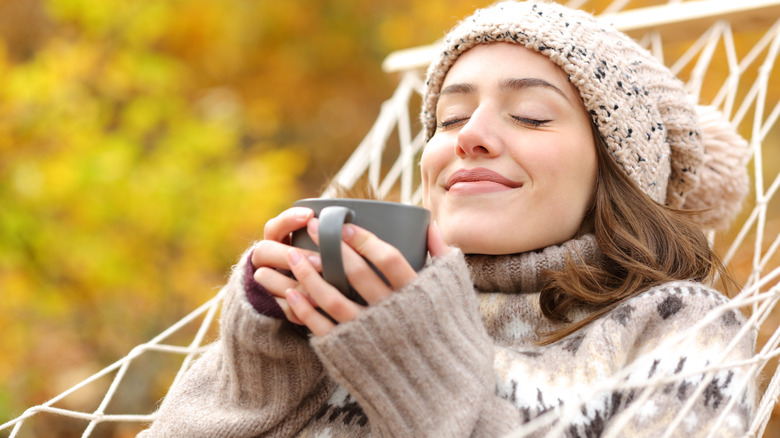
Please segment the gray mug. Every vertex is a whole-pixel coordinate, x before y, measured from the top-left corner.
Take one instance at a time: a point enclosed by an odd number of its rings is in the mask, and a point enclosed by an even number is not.
[[[322,272],[323,278],[350,299],[361,304],[366,304],[362,298],[349,284],[344,270],[341,252],[342,228],[345,223],[355,224],[372,232],[380,239],[397,248],[416,272],[424,267],[427,257],[427,232],[430,221],[430,212],[424,208],[391,202],[360,199],[338,199],[310,198],[296,201],[293,205],[312,209],[319,220],[319,249],[303,228],[292,233],[292,246],[319,252],[322,260]]]

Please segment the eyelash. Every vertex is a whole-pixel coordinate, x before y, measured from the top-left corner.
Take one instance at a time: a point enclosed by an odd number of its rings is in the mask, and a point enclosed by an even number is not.
[[[535,127],[539,127],[543,126],[552,121],[548,119],[544,120],[532,119],[523,117],[515,116],[510,116],[513,120],[523,125],[529,125]]]
[[[441,129],[445,129],[454,125],[458,124],[458,123],[466,121],[468,118],[462,117],[464,118],[455,118],[440,122],[438,127]]]
[[[540,120],[527,118],[518,116],[510,115],[511,119],[516,122],[523,125],[535,127],[540,127],[552,121],[548,119],[546,120]],[[452,126],[465,121],[469,118],[464,117],[462,118],[456,118],[440,122],[438,126],[441,129],[445,129]]]

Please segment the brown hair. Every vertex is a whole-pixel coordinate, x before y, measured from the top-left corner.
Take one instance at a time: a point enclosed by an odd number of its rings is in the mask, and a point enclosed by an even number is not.
[[[596,260],[586,261],[569,257],[564,270],[544,272],[546,283],[540,293],[540,304],[543,315],[552,321],[569,323],[568,315],[576,308],[585,308],[591,313],[583,319],[543,335],[541,344],[552,343],[576,331],[602,316],[623,301],[649,288],[669,281],[680,280],[709,281],[716,272],[720,272],[726,294],[732,294],[735,285],[716,253],[712,250],[703,232],[691,219],[697,213],[670,208],[654,201],[638,187],[611,158],[598,131],[593,129],[598,159],[598,173],[594,203],[586,221],[590,221],[602,256]]]

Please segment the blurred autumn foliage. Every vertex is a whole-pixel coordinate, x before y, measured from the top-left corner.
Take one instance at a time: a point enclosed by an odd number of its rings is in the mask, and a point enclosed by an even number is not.
[[[264,222],[301,196],[315,196],[324,180],[336,171],[370,127],[382,102],[393,93],[395,78],[380,71],[381,61],[392,51],[434,41],[459,18],[488,1],[458,0],[398,0],[378,2],[367,0],[1,0],[0,5],[0,298],[0,423],[19,415],[25,408],[43,402],[120,357],[214,295],[234,260],[252,241],[261,237]],[[165,391],[152,391],[129,402],[149,408]]]

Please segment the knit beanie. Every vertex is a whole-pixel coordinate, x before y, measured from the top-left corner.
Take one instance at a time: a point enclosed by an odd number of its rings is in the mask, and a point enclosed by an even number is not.
[[[590,14],[554,3],[505,1],[477,11],[454,27],[443,40],[437,56],[428,69],[421,116],[428,141],[436,130],[436,107],[440,90],[446,74],[461,54],[478,44],[505,42],[518,44],[544,55],[561,68],[578,91],[612,158],[640,188],[654,200],[674,208],[703,210],[693,218],[704,228],[724,228],[739,211],[748,189],[747,163],[749,150],[746,142],[722,114],[713,107],[695,106],[680,80],[655,57],[626,35],[597,20]]]

